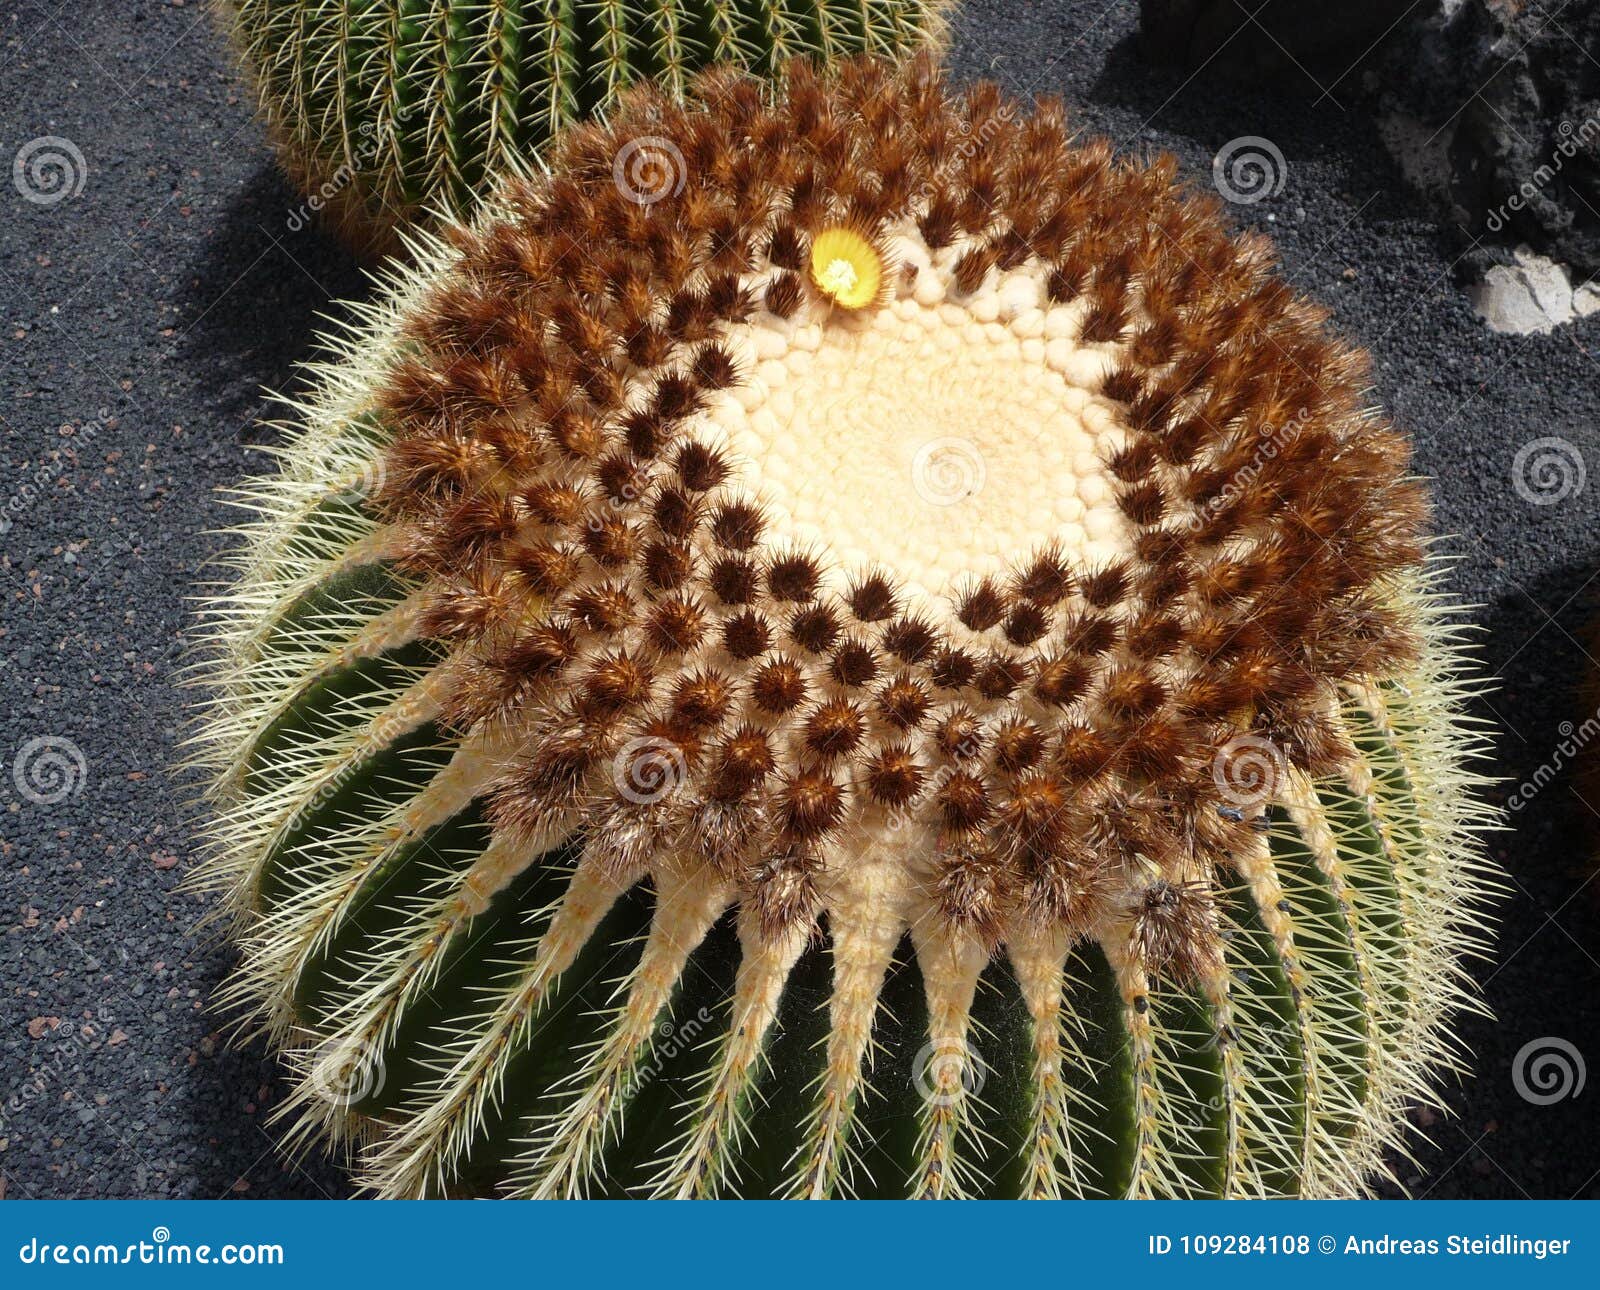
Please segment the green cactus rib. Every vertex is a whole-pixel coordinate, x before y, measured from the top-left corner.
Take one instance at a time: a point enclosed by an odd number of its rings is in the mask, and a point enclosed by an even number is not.
[[[863,51],[896,55],[940,40],[948,0],[497,0],[216,0],[245,64],[254,73],[261,109],[291,179],[358,249],[383,253],[399,248],[399,231],[425,211],[466,212],[500,172],[526,170],[564,123],[605,110],[629,84],[648,79],[679,93],[695,73],[717,62],[771,75],[785,60],[806,55],[832,59]]]
[[[1150,979],[1125,945],[1019,945],[983,968],[963,1042],[950,1045],[919,974],[913,941],[839,958],[840,924],[778,966],[777,1024],[755,1028],[743,1009],[762,964],[743,955],[730,895],[662,882],[616,891],[562,840],[508,881],[484,884],[497,850],[478,797],[498,761],[492,739],[447,735],[433,721],[444,653],[415,633],[416,590],[389,568],[385,531],[359,501],[374,480],[383,437],[336,366],[272,479],[240,491],[252,513],[233,591],[214,603],[213,655],[201,673],[217,690],[196,753],[223,804],[200,885],[223,893],[240,929],[243,966],[222,1000],[283,1045],[297,1082],[283,1110],[295,1145],[331,1140],[358,1152],[361,1183],[377,1195],[920,1195],[935,1170],[979,1196],[1254,1196],[1358,1194],[1395,1147],[1402,1105],[1429,1096],[1429,1074],[1456,1061],[1441,1017],[1472,997],[1457,951],[1476,942],[1474,899],[1487,885],[1465,837],[1486,822],[1465,767],[1477,738],[1461,720],[1458,642],[1427,573],[1388,589],[1423,627],[1427,645],[1414,673],[1376,689],[1347,691],[1340,716],[1361,756],[1347,775],[1313,783],[1291,775],[1219,907],[1226,974],[1186,990]],[[366,341],[392,339],[405,292],[367,317]],[[864,1035],[838,1023],[860,988],[879,998]],[[870,1070],[859,1086],[833,1076],[857,1054]]]

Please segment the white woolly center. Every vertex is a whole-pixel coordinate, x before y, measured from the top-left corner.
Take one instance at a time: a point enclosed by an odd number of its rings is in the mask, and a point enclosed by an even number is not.
[[[822,286],[836,296],[852,290],[857,284],[858,276],[854,267],[848,260],[837,259],[828,264],[822,275]]]
[[[918,238],[902,236],[893,252],[906,271],[886,305],[854,314],[809,299],[792,320],[761,313],[727,337],[750,378],[715,402],[707,417],[738,458],[738,486],[757,495],[769,515],[769,536],[828,554],[842,571],[882,566],[919,600],[947,599],[970,575],[1003,574],[1054,540],[1081,566],[1093,566],[1127,550],[1132,539],[1104,462],[1124,443],[1113,405],[1091,392],[1113,361],[1114,346],[1078,344],[1082,306],[1047,304],[1042,270],[995,274],[973,294],[956,294],[949,282],[959,248],[932,257]]]

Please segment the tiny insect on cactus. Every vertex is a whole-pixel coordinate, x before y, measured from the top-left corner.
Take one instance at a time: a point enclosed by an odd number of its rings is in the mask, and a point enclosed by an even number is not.
[[[362,0],[216,0],[223,21],[255,82],[260,107],[290,181],[308,198],[293,222],[321,215],[358,253],[376,255],[398,251],[408,224],[446,212],[467,213],[499,174],[537,169],[544,146],[566,124],[608,110],[625,87],[647,79],[678,95],[694,75],[716,62],[767,75],[793,56],[836,58],[859,53],[900,55],[942,42],[948,0],[785,0],[629,3],[625,0]]]
[[[1448,1017],[1473,1001],[1463,959],[1479,947],[1486,891],[1464,661],[1426,553],[1424,498],[1401,438],[1363,402],[1363,361],[1273,274],[1264,242],[1225,231],[1215,202],[1178,184],[1173,161],[1119,162],[1103,142],[1073,143],[1059,103],[1018,106],[986,82],[955,94],[930,63],[859,59],[824,72],[795,63],[772,85],[716,70],[692,86],[693,111],[650,89],[557,141],[548,177],[514,180],[482,215],[394,275],[300,405],[279,474],[250,485],[237,582],[211,599],[213,692],[197,747],[219,805],[201,885],[226,894],[242,953],[225,998],[288,1055],[292,1140],[349,1145],[363,1186],[380,1195],[1349,1196],[1371,1185],[1438,1067],[1456,1063]],[[612,158],[645,132],[689,161],[684,185],[643,204],[614,180]]]

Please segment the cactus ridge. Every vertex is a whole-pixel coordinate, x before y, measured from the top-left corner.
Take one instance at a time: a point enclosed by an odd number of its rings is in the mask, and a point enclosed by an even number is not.
[[[399,248],[399,230],[424,215],[470,211],[499,174],[527,172],[562,126],[606,110],[629,85],[648,80],[681,95],[695,74],[712,65],[737,66],[770,76],[793,56],[833,59],[864,52],[897,55],[942,41],[948,0],[497,0],[215,0],[245,65],[254,75],[260,108],[292,183],[324,209],[337,233],[359,250],[378,254]]]
[[[1295,598],[1336,616],[1342,594],[1360,603],[1359,630],[1303,628],[1287,656],[1338,659],[1296,700],[1265,694],[1272,721],[1240,720],[1231,697],[1179,761],[1153,762],[1136,737],[1169,709],[1122,717],[1116,677],[1161,677],[1198,700],[1211,673],[1154,671],[1125,642],[1068,711],[1121,733],[1129,768],[1070,782],[1105,811],[1088,856],[998,820],[956,836],[861,752],[833,754],[841,725],[794,717],[769,727],[785,775],[834,757],[846,772],[848,823],[815,836],[781,783],[744,822],[749,853],[723,864],[698,851],[715,835],[683,828],[683,801],[625,801],[608,757],[630,731],[671,735],[704,808],[715,742],[649,704],[610,717],[585,678],[611,638],[595,625],[559,680],[494,690],[482,678],[508,643],[544,630],[614,575],[600,547],[566,587],[488,596],[501,547],[472,538],[487,494],[551,505],[551,484],[573,483],[610,515],[607,456],[540,411],[537,450],[506,429],[481,381],[439,337],[471,322],[482,263],[539,263],[541,229],[565,227],[576,185],[609,192],[593,163],[639,123],[627,115],[567,140],[549,180],[528,180],[447,243],[416,234],[412,260],[332,344],[309,396],[289,404],[276,476],[247,483],[231,582],[207,600],[206,706],[193,752],[217,811],[197,887],[221,895],[242,951],[222,1002],[287,1054],[289,1143],[348,1147],[363,1187],[379,1195],[1343,1196],[1363,1193],[1405,1146],[1404,1111],[1461,1061],[1447,1020],[1476,1003],[1464,960],[1482,951],[1492,876],[1475,841],[1495,817],[1477,798],[1483,737],[1462,709],[1476,689],[1437,561],[1425,556],[1391,432],[1355,404],[1343,351],[1309,344],[1321,319],[1280,298],[1271,333],[1333,391],[1312,424],[1324,476],[1361,462],[1334,490],[1345,527],[1317,510],[1331,495],[1313,491],[1286,509],[1370,571],[1323,598],[1304,559]],[[754,133],[786,112],[864,150],[837,170],[861,185],[846,223],[890,268],[884,294],[852,321],[827,304],[824,275],[775,293],[805,243],[842,218],[776,163],[741,259],[737,293],[692,255],[651,282],[651,318],[668,323],[680,270],[732,311],[650,362],[625,362],[605,444],[685,372],[757,403],[782,379],[739,346],[768,315],[843,346],[916,312],[931,278],[969,345],[995,334],[970,328],[1002,271],[1040,286],[1037,326],[1070,307],[1080,348],[1057,356],[1130,422],[1183,362],[1183,343],[1140,366],[1163,273],[1187,257],[1139,262],[1144,214],[1189,238],[1211,268],[1241,276],[1213,297],[1195,282],[1182,326],[1227,355],[1231,293],[1260,286],[1259,247],[1221,238],[1160,169],[1120,168],[978,89],[952,104],[926,64],[896,74],[864,62],[829,80],[795,68],[760,111],[734,77],[698,84],[711,118]],[[662,220],[720,218],[691,197],[589,231],[590,258],[540,275],[544,373],[559,334],[577,335],[611,236],[676,263]],[[859,693],[857,638],[881,666],[896,647],[936,657],[874,599],[831,590],[798,601],[877,628],[810,650],[811,623],[783,642],[821,695]],[[1151,508],[1150,481],[1176,500],[1181,461],[1146,459],[1138,434],[1116,430],[1113,542],[1143,554],[1184,501]],[[1026,556],[1004,578],[991,633],[1004,657],[1034,663],[1031,606],[1069,601],[1095,574]],[[665,446],[633,440],[654,479],[616,505],[678,532],[677,478],[701,478],[709,397]],[[1214,785],[1214,752],[1264,730],[1284,744],[1266,792],[1240,809]],[[932,140],[927,173],[874,213],[885,190],[872,111],[913,121]],[[1023,716],[1056,739],[1037,670],[1032,690],[992,700],[950,685],[936,712],[973,708],[996,746]],[[1105,184],[1083,222],[1056,226],[1032,176]],[[694,156],[704,121],[644,96],[631,108]],[[1138,322],[1091,343],[1099,298],[1143,282]],[[472,443],[495,444],[493,462],[447,489],[425,472]],[[570,781],[549,751],[587,725],[606,751]],[[766,580],[805,582],[807,563],[778,540],[756,548]],[[673,671],[655,648],[664,687],[739,668],[724,651]],[[446,412],[413,410],[435,361],[455,381]],[[1215,579],[1241,549],[1210,535],[1191,547]],[[1030,777],[1027,764],[976,780],[1001,805]],[[939,152],[992,118],[1007,123],[987,151]],[[1164,852],[1153,816],[1128,812],[1144,787],[1182,841]],[[1198,377],[1222,405],[1242,372],[1213,361]],[[1103,278],[1068,291],[1086,228]],[[1008,241],[1017,191],[1037,229],[1024,256]],[[776,603],[760,589],[717,610],[724,622]],[[1170,594],[1130,574],[1124,612]],[[740,486],[731,449],[714,495],[732,506]],[[1222,460],[1235,440],[1221,430],[1191,461]],[[871,794],[888,796],[910,822],[890,828]],[[574,362],[604,404],[587,342]],[[961,640],[928,600],[928,633]],[[934,718],[918,715],[893,739],[920,740]],[[666,591],[624,574],[648,608]],[[1266,504],[1238,473],[1238,505]],[[1138,432],[1170,448],[1183,427]],[[1292,493],[1291,462],[1266,481]],[[1272,606],[1281,578],[1249,601]]]

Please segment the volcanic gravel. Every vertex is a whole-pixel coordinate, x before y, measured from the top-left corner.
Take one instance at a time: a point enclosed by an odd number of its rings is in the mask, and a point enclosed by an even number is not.
[[[189,0],[13,0],[0,7],[0,164],[42,139],[71,142],[69,196],[35,203],[0,173],[0,457],[3,692],[0,782],[0,1196],[318,1197],[348,1192],[337,1161],[285,1159],[271,1115],[283,1087],[261,1044],[229,1045],[209,1004],[231,954],[200,921],[207,907],[178,888],[196,853],[188,786],[168,769],[182,756],[187,695],[177,688],[195,588],[209,578],[231,514],[218,490],[271,463],[252,448],[273,438],[262,388],[292,388],[325,314],[370,289],[348,255],[296,215],[302,203],[282,182],[205,4]],[[1448,244],[1404,187],[1343,83],[1304,97],[1148,68],[1134,51],[1135,2],[968,0],[957,19],[951,61],[959,79],[993,74],[1011,92],[1062,94],[1087,130],[1110,135],[1124,152],[1171,149],[1196,185],[1213,182],[1213,158],[1233,140],[1259,135],[1283,153],[1282,191],[1232,208],[1236,220],[1273,236],[1293,284],[1331,309],[1337,328],[1372,351],[1377,400],[1415,436],[1419,469],[1433,479],[1453,592],[1468,604],[1496,690],[1478,709],[1495,726],[1493,771],[1512,786],[1561,761],[1562,724],[1588,717],[1578,693],[1600,530],[1600,479],[1576,488],[1583,464],[1600,469],[1600,314],[1549,336],[1500,337],[1478,323],[1453,282]],[[1508,875],[1494,959],[1476,968],[1495,1019],[1469,1017],[1461,1027],[1470,1077],[1446,1087],[1449,1115],[1419,1114],[1414,1160],[1397,1166],[1410,1193],[1435,1197],[1600,1196],[1600,1089],[1552,1100],[1516,1072],[1526,1045],[1561,1040],[1600,1061],[1600,975],[1592,811],[1561,769],[1491,842]],[[1565,477],[1536,470],[1539,438],[1569,468]]]

